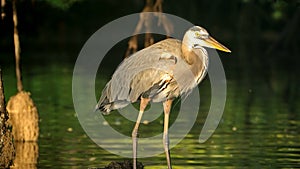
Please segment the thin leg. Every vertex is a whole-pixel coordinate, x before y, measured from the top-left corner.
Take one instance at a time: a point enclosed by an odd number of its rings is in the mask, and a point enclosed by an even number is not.
[[[150,100],[151,99],[145,98],[141,98],[140,109],[136,123],[132,132],[133,151],[133,169],[136,169],[137,167],[137,160],[136,162],[137,156],[137,142],[138,130],[140,122],[141,122],[142,116],[146,107]]]
[[[168,167],[168,169],[172,169],[171,161],[170,157],[169,142],[168,130],[169,120],[169,116],[171,108],[172,102],[172,100],[168,100],[163,103],[164,111],[164,131],[163,140],[164,148],[166,156]]]

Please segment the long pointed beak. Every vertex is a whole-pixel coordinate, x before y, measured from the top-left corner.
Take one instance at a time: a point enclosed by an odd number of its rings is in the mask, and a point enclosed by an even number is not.
[[[206,43],[207,47],[213,48],[226,52],[231,52],[229,49],[214,39],[214,38],[210,36],[206,39],[204,39],[202,40]]]

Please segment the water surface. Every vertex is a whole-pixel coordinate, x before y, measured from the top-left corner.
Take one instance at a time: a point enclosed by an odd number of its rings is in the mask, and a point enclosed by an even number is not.
[[[207,78],[199,87],[201,102],[198,117],[194,126],[187,136],[175,147],[171,151],[172,162],[175,168],[189,169],[196,168],[294,168],[300,167],[300,128],[299,99],[289,100],[274,90],[261,78],[245,77],[239,78],[235,70],[225,67],[227,75],[227,96],[226,107],[221,122],[212,137],[204,143],[199,143],[198,139],[210,105],[210,85]],[[103,167],[113,161],[123,161],[125,158],[110,153],[95,144],[85,133],[80,125],[73,107],[71,87],[73,67],[73,62],[53,59],[47,63],[39,59],[35,61],[43,64],[23,65],[24,88],[32,93],[32,97],[39,111],[40,119],[40,137],[38,143],[38,157],[36,167],[41,168],[76,168]],[[129,136],[133,127],[133,123],[121,117],[116,112],[106,117],[110,125],[120,132]],[[13,66],[5,66],[3,69],[5,90],[7,99],[16,92]],[[142,124],[140,130],[141,136],[154,135],[162,131],[162,115],[156,120],[146,125]],[[155,169],[166,168],[165,154],[153,157],[138,159],[149,169]],[[106,74],[97,79],[98,91],[97,96],[110,76]],[[175,113],[171,116],[171,122],[175,120],[178,107],[174,106]],[[162,144],[156,144],[157,148],[161,147],[163,150]],[[298,81],[293,81],[291,85],[296,85]],[[40,57],[52,57],[47,54]],[[273,84],[281,83],[273,80]],[[108,70],[110,73],[114,70]]]

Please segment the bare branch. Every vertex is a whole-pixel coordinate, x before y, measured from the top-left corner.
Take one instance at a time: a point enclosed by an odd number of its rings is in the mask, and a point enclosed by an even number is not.
[[[6,15],[4,9],[4,8],[6,4],[5,0],[1,0],[1,15],[2,21]]]
[[[14,37],[15,55],[16,72],[17,82],[17,87],[19,92],[23,90],[22,80],[20,68],[20,55],[21,51],[19,37],[17,25],[18,26],[17,10],[16,5],[16,0],[13,0],[12,2],[13,14],[14,32]]]
[[[161,26],[162,25],[168,37],[173,33],[174,29],[173,30],[173,25],[169,19],[162,13],[162,6],[163,0],[156,0],[154,4],[152,0],[146,0],[146,4],[142,11],[142,13],[140,13],[140,17],[139,22],[138,22],[134,32],[134,36],[128,41],[128,46],[127,50],[125,54],[125,58],[136,52],[138,48],[138,34],[141,32],[142,28],[145,28],[145,33],[146,31],[144,42],[144,47],[148,47],[154,43],[154,39],[151,33],[149,32],[152,32],[151,27],[152,29],[154,23],[152,22],[156,19],[154,17],[158,17],[157,26]],[[157,12],[157,14],[153,15],[146,12]]]

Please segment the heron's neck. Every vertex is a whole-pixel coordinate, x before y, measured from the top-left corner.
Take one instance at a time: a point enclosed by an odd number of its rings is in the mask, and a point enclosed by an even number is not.
[[[198,83],[202,80],[206,73],[208,65],[208,59],[206,51],[204,52],[203,53],[202,49],[195,49],[191,47],[193,46],[187,45],[189,43],[184,43],[184,41],[183,39],[182,46],[182,56],[184,59],[189,65],[191,70],[195,76],[196,78],[197,83]]]

